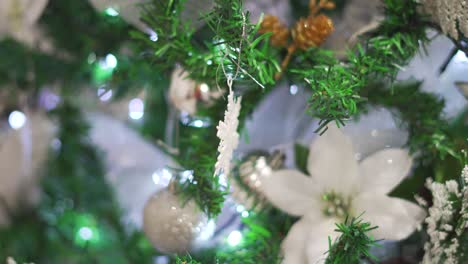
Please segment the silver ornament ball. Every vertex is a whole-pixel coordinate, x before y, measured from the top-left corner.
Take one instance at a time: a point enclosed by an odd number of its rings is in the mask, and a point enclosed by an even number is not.
[[[185,253],[190,250],[195,240],[199,234],[207,224],[207,217],[199,210],[194,201],[190,201],[184,204],[178,196],[168,189],[164,189],[151,196],[147,202],[144,209],[143,224],[143,228],[145,233],[155,248],[164,253],[172,254],[173,253]]]

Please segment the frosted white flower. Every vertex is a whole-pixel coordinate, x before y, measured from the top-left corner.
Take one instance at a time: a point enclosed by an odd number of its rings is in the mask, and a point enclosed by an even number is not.
[[[432,16],[434,22],[438,23],[442,29],[444,33],[454,38],[455,39],[459,39],[459,31],[466,36],[468,36],[468,1],[464,0],[420,0],[423,8],[424,12]]]
[[[188,72],[181,68],[176,68],[173,72],[171,78],[171,82],[169,90],[169,96],[170,100],[174,105],[178,109],[182,111],[186,112],[191,115],[195,114],[197,101],[195,94],[196,83],[188,77]]]
[[[464,182],[461,189],[457,182],[453,180],[448,181],[444,184],[435,182],[428,180],[426,184],[427,188],[432,192],[433,200],[433,204],[429,209],[429,215],[425,221],[427,225],[427,231],[429,239],[424,246],[425,252],[423,259],[422,264],[446,263],[451,264],[457,264],[462,257],[459,252],[460,244],[460,239],[467,230],[468,226],[468,187],[467,189],[468,180],[467,176],[468,172],[468,166],[464,167],[461,177]],[[453,199],[460,199],[461,207],[455,205],[460,203],[454,203]]]
[[[301,216],[300,220],[293,225],[282,244],[284,256],[283,264],[322,263],[326,258],[325,253],[328,249],[328,236],[334,238],[339,234],[334,231],[336,222],[343,222],[346,215],[357,216],[364,212],[364,219],[379,227],[371,233],[378,239],[388,239],[397,240],[405,238],[415,230],[425,215],[424,211],[417,205],[401,199],[386,196],[408,173],[412,164],[412,159],[404,149],[387,149],[380,151],[358,163],[355,158],[352,143],[336,126],[330,126],[327,132],[311,143],[307,169],[311,176],[305,175],[296,170],[283,170],[273,173],[270,179],[264,181],[264,192],[266,197],[275,206],[292,215]]]
[[[237,131],[239,122],[238,117],[240,112],[241,104],[241,97],[235,98],[233,91],[230,88],[230,92],[228,96],[228,100],[227,109],[225,112],[224,121],[220,121],[217,127],[217,136],[220,140],[219,144],[218,149],[219,154],[215,166],[215,174],[218,175],[222,173],[228,176],[230,169],[230,163],[232,158],[233,152],[237,147],[239,142],[239,134]]]

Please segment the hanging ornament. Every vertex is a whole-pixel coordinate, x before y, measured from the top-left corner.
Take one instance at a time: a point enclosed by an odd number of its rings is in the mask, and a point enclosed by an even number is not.
[[[172,73],[171,82],[169,90],[169,98],[173,105],[179,110],[187,113],[190,115],[195,115],[197,108],[197,103],[201,102],[207,105],[209,105],[213,100],[218,98],[222,95],[222,91],[210,91],[210,87],[206,83],[199,84],[194,81],[188,77],[188,72],[178,66]]]
[[[248,191],[233,181],[231,181],[232,185],[232,195],[237,202],[243,205],[249,210],[255,207],[256,203],[262,207],[263,204],[267,202],[262,189],[264,182],[267,181],[273,172],[278,170],[283,167],[285,157],[283,153],[276,151],[271,154],[263,151],[256,151],[247,155],[238,168],[238,174],[239,178],[244,185],[248,187]]]
[[[0,3],[0,40],[6,37],[11,37],[21,42],[32,44],[38,37],[38,30],[36,24],[37,21],[43,12],[47,4],[48,0],[2,0]]]
[[[433,22],[437,23],[445,34],[451,37],[456,40],[459,40],[462,36],[468,37],[468,3],[464,0],[419,0],[422,6],[421,11],[425,14],[429,15]]]
[[[310,0],[309,7],[309,16],[306,18],[301,18],[290,31],[292,41],[288,46],[289,35],[289,31],[285,25],[281,23],[277,17],[269,15],[265,17],[260,26],[259,33],[272,33],[270,40],[271,44],[278,47],[287,47],[288,52],[281,65],[281,72],[277,73],[275,77],[277,80],[281,78],[281,74],[287,67],[292,56],[297,49],[306,50],[310,48],[320,46],[333,31],[334,29],[333,21],[327,16],[319,13],[322,9],[330,10],[335,8],[335,4],[328,0],[320,0],[317,4],[317,0]]]
[[[239,142],[239,134],[237,131],[239,123],[238,117],[240,113],[242,97],[235,98],[234,93],[231,88],[232,81],[233,80],[229,81],[230,92],[228,96],[228,102],[223,121],[219,121],[219,125],[217,127],[217,136],[220,140],[218,148],[219,155],[218,155],[216,164],[215,165],[215,175],[219,175],[223,173],[228,176],[231,168],[230,165],[232,157],[234,151],[237,147]]]
[[[9,128],[0,133],[0,137],[3,138],[0,144],[0,227],[9,224],[10,214],[18,209],[35,205],[39,200],[39,184],[40,168],[47,156],[47,152],[53,135],[53,128],[49,120],[41,113],[36,112],[32,113],[23,113],[19,111],[12,111],[8,117],[8,121]]]
[[[201,213],[193,200],[183,204],[181,200],[169,187],[154,194],[147,202],[144,209],[143,228],[145,233],[155,248],[162,252],[170,254],[175,253],[185,253],[191,248],[197,237],[207,225],[207,219],[205,215]]]

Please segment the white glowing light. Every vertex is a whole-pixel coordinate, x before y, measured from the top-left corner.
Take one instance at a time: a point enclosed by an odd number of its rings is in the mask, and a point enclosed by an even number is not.
[[[194,177],[193,176],[193,171],[189,170],[186,170],[181,173],[182,175],[180,179],[180,182],[183,183],[187,181],[192,182]]]
[[[12,128],[17,130],[23,127],[26,122],[27,118],[26,118],[25,114],[19,111],[14,111],[10,113],[8,120],[9,123]]]
[[[202,128],[204,125],[203,121],[198,119],[199,120],[194,120],[191,124],[193,127]]]
[[[211,60],[207,60],[206,64],[207,62],[207,65],[212,65],[213,61]]]
[[[241,243],[242,239],[242,233],[236,230],[235,230],[231,232],[227,238],[227,243],[231,246],[236,246]]]
[[[129,116],[131,119],[138,120],[142,118],[144,114],[144,104],[142,100],[138,98],[133,98],[129,103]]]
[[[158,34],[156,32],[152,31],[150,33],[150,40],[154,42],[156,42],[158,39]]]
[[[298,86],[294,84],[290,86],[290,94],[294,95],[297,94],[298,90]]]
[[[104,12],[107,15],[112,16],[114,17],[119,15],[119,12],[115,9],[113,7],[109,7],[105,9]]]
[[[152,179],[155,184],[158,185],[164,186],[164,187],[169,185],[169,183],[172,177],[172,175],[170,171],[164,168],[164,169],[157,171],[155,171],[152,175]]]
[[[206,93],[209,92],[209,87],[206,83],[202,83],[200,86],[200,90],[202,93]]]
[[[90,240],[93,236],[93,231],[88,227],[83,227],[81,228],[80,228],[78,232],[80,237],[84,240]]]
[[[243,212],[244,210],[245,212],[245,207],[243,205],[239,205],[236,207],[236,211],[239,213]]]
[[[249,212],[247,211],[243,211],[241,214],[241,216],[245,218],[249,216]]]
[[[105,63],[108,68],[115,68],[117,66],[118,62],[116,57],[112,54],[107,54],[109,55],[106,55],[105,59]]]
[[[100,101],[104,102],[109,101],[112,97],[113,93],[111,89],[98,88],[97,92],[97,96],[98,96]]]

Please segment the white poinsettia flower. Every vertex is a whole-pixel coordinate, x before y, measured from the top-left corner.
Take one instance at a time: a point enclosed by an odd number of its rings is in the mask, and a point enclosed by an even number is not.
[[[273,173],[268,180],[264,179],[263,188],[264,194],[271,203],[289,214],[303,217],[293,225],[282,245],[284,257],[283,263],[288,264],[319,263],[324,262],[328,248],[328,235],[334,240],[338,234],[335,230],[335,223],[343,222],[346,216],[357,216],[364,212],[363,218],[379,228],[371,234],[377,239],[400,240],[412,233],[425,216],[424,210],[415,204],[404,200],[386,196],[408,173],[412,164],[412,159],[404,149],[386,149],[378,152],[358,163],[355,158],[352,143],[336,126],[329,126],[328,131],[313,142],[310,146],[307,168],[310,176],[304,174],[296,170],[281,170]]]
[[[171,101],[176,108],[182,111],[186,112],[191,115],[195,114],[196,110],[197,103],[197,99],[195,95],[196,87],[196,82],[188,77],[188,72],[181,68],[176,68],[173,72],[171,78],[171,82],[169,90],[169,96]]]

